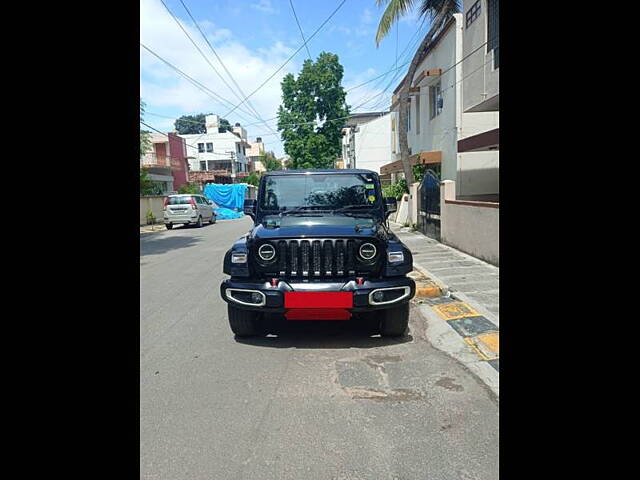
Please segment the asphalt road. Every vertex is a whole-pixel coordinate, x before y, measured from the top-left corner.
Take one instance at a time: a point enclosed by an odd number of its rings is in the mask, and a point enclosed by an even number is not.
[[[197,228],[181,228],[140,237],[140,477],[148,479],[498,479],[498,404],[492,393],[463,366],[430,345],[425,338],[425,320],[413,309],[409,337],[392,342],[341,322],[308,325],[296,322],[275,336],[237,342],[229,329],[226,307],[219,294],[224,254],[233,241],[249,230],[250,219],[246,218]]]

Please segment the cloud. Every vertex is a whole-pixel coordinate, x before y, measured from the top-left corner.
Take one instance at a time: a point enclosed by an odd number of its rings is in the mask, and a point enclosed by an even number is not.
[[[367,8],[366,7],[360,19],[363,24],[371,24],[373,21],[373,16],[371,11]]]
[[[271,3],[271,0],[259,0],[259,2],[255,4],[251,4],[251,7],[260,11],[264,13],[268,13],[271,14],[276,13],[276,11],[273,7]]]
[[[159,0],[140,0],[141,42],[172,64],[228,101],[216,100],[200,90],[141,47],[140,52],[140,90],[148,111],[160,113],[158,109],[177,111],[176,115],[209,112],[225,115],[240,101],[220,79],[203,58],[163,6]],[[225,65],[241,88],[244,94],[248,95],[260,86],[268,76],[280,67],[295,50],[279,41],[259,49],[250,49],[229,29],[221,28],[209,21],[199,19],[194,11],[196,19]],[[285,74],[298,72],[300,65],[294,58],[258,91],[249,99],[264,120],[275,116],[281,100],[280,83]],[[181,20],[182,25],[209,60],[230,85],[234,85],[196,28],[187,20]],[[227,116],[231,123],[239,122],[244,125],[257,122],[255,115],[248,115],[248,105],[244,105]],[[272,132],[262,124],[248,127],[249,139]],[[149,116],[146,120],[152,126],[167,125],[170,120],[160,122],[158,117]],[[275,147],[276,134],[265,138],[271,140],[274,150],[279,151],[282,147]],[[268,121],[270,125],[275,129],[276,121]],[[172,12],[177,16],[181,13],[176,9]]]

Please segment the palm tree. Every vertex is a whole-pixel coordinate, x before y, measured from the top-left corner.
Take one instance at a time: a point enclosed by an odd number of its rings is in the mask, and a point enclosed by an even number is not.
[[[421,17],[427,17],[431,22],[431,28],[420,44],[412,61],[405,77],[405,81],[399,93],[399,117],[398,122],[399,142],[402,166],[408,186],[412,184],[414,179],[412,167],[409,161],[409,152],[407,138],[407,113],[406,106],[412,80],[419,64],[420,64],[433,37],[452,15],[461,11],[461,2],[457,0],[420,0],[419,10]],[[378,7],[387,4],[386,8],[380,20],[375,40],[378,47],[382,39],[388,34],[393,24],[414,8],[414,0],[375,0]]]

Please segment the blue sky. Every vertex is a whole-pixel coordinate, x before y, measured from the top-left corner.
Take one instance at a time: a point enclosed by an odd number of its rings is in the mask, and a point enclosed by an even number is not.
[[[140,46],[140,88],[142,99],[147,103],[145,121],[159,130],[168,131],[173,128],[173,120],[183,114],[210,112],[223,116],[239,103],[240,94],[229,89],[207,63],[159,0],[140,0],[141,42],[156,53],[224,99],[214,98],[194,86]],[[288,0],[183,0],[211,44],[245,94],[251,93],[291,55],[303,42]],[[375,0],[348,0],[308,44],[313,59],[323,50],[337,54],[344,69],[343,85],[347,90],[394,68],[396,60],[396,31],[395,27],[377,49],[375,42],[375,32],[383,9],[376,6]],[[225,117],[232,123],[239,122],[246,127],[250,142],[260,135],[268,148],[280,156],[284,154],[282,143],[275,133],[277,108],[280,103],[280,81],[287,72],[297,74],[308,55],[304,48],[263,87],[249,99],[267,125],[259,122],[246,104]],[[405,66],[392,81],[395,71],[364,86],[348,92],[347,101],[357,111],[383,110],[389,107],[391,93],[406,70]],[[339,4],[341,0],[292,0],[306,38],[310,36]],[[399,23],[397,42],[398,65],[410,61],[421,35],[428,28],[413,12]],[[167,6],[229,85],[234,86],[190,19],[180,0],[163,0]]]

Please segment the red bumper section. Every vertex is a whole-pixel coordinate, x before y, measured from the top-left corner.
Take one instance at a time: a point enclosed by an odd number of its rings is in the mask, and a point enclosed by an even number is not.
[[[347,320],[351,318],[351,313],[348,309],[353,307],[353,294],[350,292],[285,292],[284,297],[284,305],[286,309],[285,316],[286,320]]]

